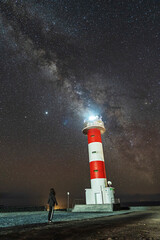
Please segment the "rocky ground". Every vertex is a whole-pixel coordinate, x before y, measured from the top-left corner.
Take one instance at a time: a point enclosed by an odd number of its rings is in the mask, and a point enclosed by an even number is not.
[[[160,207],[153,207],[146,211],[138,212],[134,212],[126,214],[113,216],[90,219],[81,220],[77,221],[63,222],[53,222],[52,224],[48,224],[44,223],[13,227],[0,229],[0,240],[16,240],[14,239],[23,240],[59,240],[63,239],[70,240],[77,239],[84,240],[111,240],[115,239],[120,240],[136,240],[141,239],[156,240],[160,240]]]

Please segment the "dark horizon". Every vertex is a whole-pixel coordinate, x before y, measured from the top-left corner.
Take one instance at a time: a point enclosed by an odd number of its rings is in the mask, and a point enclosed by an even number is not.
[[[38,199],[42,197],[38,196],[40,197],[32,196],[33,197],[26,195],[22,194],[16,195],[9,193],[1,193],[0,196],[1,201],[0,202],[0,206],[7,207],[30,207],[47,206],[47,201],[44,202],[44,201],[39,202]],[[128,195],[120,194],[117,196],[116,194],[116,199],[120,198],[120,202],[122,205],[128,203],[144,203],[142,202],[149,203],[160,203],[160,194],[146,194],[142,195],[140,194]],[[76,200],[79,200],[78,204],[79,202],[84,203],[85,201],[85,197],[82,198],[84,199],[73,199],[71,196],[70,201],[70,207],[76,203]],[[67,208],[67,199],[66,197],[66,202],[63,201],[63,204],[61,204],[58,206],[56,206],[56,209],[62,209]],[[19,202],[21,204],[16,204]],[[23,199],[23,204],[22,202]],[[34,202],[33,200],[34,198]]]

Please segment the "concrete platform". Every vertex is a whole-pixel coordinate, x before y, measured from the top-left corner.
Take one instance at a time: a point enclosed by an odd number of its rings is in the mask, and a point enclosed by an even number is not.
[[[72,212],[113,212],[113,204],[87,204],[85,205],[75,205],[73,209],[72,208]]]

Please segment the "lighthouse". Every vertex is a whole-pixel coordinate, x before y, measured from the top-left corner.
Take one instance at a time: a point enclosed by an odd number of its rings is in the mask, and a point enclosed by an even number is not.
[[[114,192],[114,188],[112,186],[112,182],[107,180],[106,174],[104,157],[103,150],[101,135],[105,133],[106,129],[105,130],[104,124],[101,117],[97,116],[92,116],[88,118],[90,119],[84,121],[84,126],[82,131],[84,135],[88,136],[88,148],[89,158],[90,174],[91,188],[89,188],[85,189],[85,204],[75,204],[73,210],[72,208],[72,212],[112,212],[114,208],[113,207],[115,204]]]
[[[113,184],[109,181],[107,182],[106,172],[105,167],[104,156],[102,142],[101,136],[106,130],[104,126],[104,124],[101,117],[97,116],[91,116],[88,120],[84,122],[83,134],[85,134],[88,138],[88,148],[89,158],[90,174],[91,188],[89,189],[85,189],[85,192],[86,204],[113,204],[115,203],[114,194],[114,189],[111,185]]]

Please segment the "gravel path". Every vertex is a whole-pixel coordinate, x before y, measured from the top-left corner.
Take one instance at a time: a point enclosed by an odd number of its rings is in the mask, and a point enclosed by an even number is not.
[[[103,216],[99,218],[90,218],[81,220],[67,221],[59,221],[49,224],[44,223],[27,225],[14,227],[4,228],[0,228],[0,239],[3,240],[34,240],[59,240],[63,239],[70,240],[78,240],[76,239],[85,240],[126,240],[136,240],[140,239],[153,240],[160,240],[160,207],[154,207],[146,211],[129,212],[128,214],[115,215],[111,216]]]

